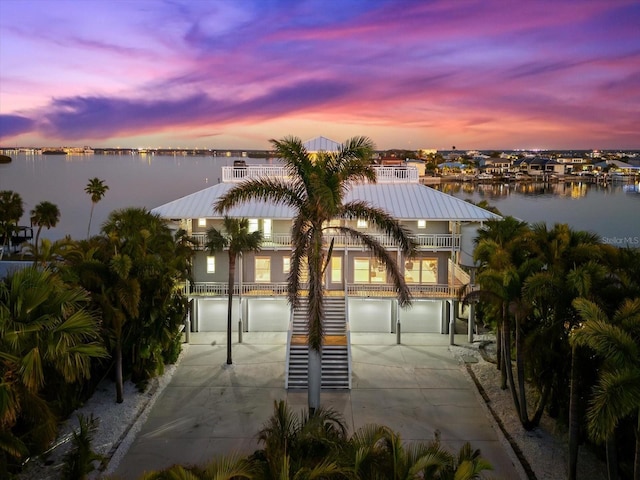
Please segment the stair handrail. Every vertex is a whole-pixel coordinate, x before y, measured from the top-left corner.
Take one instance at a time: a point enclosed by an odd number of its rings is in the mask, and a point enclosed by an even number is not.
[[[290,309],[290,316],[288,332],[287,337],[287,344],[285,362],[285,390],[288,390],[289,384],[289,367],[291,347],[292,337],[293,333],[293,329],[294,311],[295,307],[292,305]]]
[[[352,388],[352,360],[351,349],[350,326],[349,318],[348,295],[348,286],[345,280],[344,285],[344,310],[345,332],[347,347],[347,363],[348,385],[348,389],[351,390]]]

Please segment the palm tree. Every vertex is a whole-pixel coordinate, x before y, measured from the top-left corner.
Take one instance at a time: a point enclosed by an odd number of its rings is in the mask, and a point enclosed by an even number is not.
[[[45,388],[56,388],[49,383],[56,381],[70,383],[91,377],[92,359],[103,358],[107,355],[99,340],[98,319],[87,310],[90,299],[86,290],[65,284],[59,276],[47,269],[37,269],[33,267],[16,271],[0,284],[0,379],[0,422],[1,430],[10,434],[16,425],[27,426],[26,433],[16,442],[6,442],[6,436],[0,444],[0,473],[5,455],[16,456],[27,446],[43,448],[56,436],[56,419],[50,405],[41,396]]]
[[[24,212],[22,197],[17,193],[9,190],[0,191],[0,238],[2,238],[2,243],[0,247],[5,247],[8,243],[18,223]]]
[[[511,361],[510,355],[505,355],[505,346],[510,347],[505,342],[510,340],[510,325],[509,310],[513,303],[521,298],[521,280],[522,274],[519,270],[520,266],[527,260],[528,254],[526,246],[529,233],[529,228],[526,223],[511,217],[506,217],[501,220],[491,220],[478,232],[478,236],[475,240],[474,260],[480,264],[477,280],[481,287],[480,291],[473,292],[467,296],[467,300],[476,299],[486,300],[494,308],[493,317],[496,323],[497,365],[501,372],[502,389],[507,389],[507,378],[509,373],[506,367]]]
[[[599,305],[583,298],[577,298],[573,303],[584,323],[574,331],[571,340],[573,344],[590,347],[603,362],[596,385],[593,390],[587,411],[587,431],[596,442],[606,441],[613,437],[616,428],[625,418],[633,418],[635,422],[635,443],[634,480],[640,479],[640,298],[625,300],[610,318]]]
[[[305,148],[299,138],[287,137],[281,140],[271,140],[276,154],[284,163],[289,178],[267,178],[249,179],[233,188],[220,198],[214,208],[219,212],[225,212],[235,205],[251,200],[269,201],[286,205],[295,211],[292,224],[292,250],[288,283],[288,302],[293,309],[297,306],[301,283],[303,265],[307,264],[308,272],[308,402],[310,411],[314,412],[320,405],[322,348],[324,340],[323,305],[324,291],[323,274],[330,262],[333,249],[333,240],[327,245],[325,233],[331,220],[338,219],[350,220],[363,219],[395,240],[406,257],[411,255],[414,246],[406,231],[397,221],[384,211],[362,201],[345,202],[345,196],[353,182],[363,181],[376,182],[376,174],[369,159],[375,147],[369,138],[356,136],[342,144],[337,152],[320,152],[313,157]],[[399,302],[402,307],[410,305],[410,292],[395,258],[378,241],[367,234],[346,226],[330,226],[332,230],[349,237],[369,249],[385,267],[397,290]]]
[[[42,201],[34,207],[34,208],[31,212],[31,224],[38,227],[36,231],[34,261],[37,261],[38,253],[38,247],[40,234],[43,227],[49,229],[55,227],[60,219],[60,211],[56,204],[46,201]]]
[[[183,324],[186,313],[186,302],[179,286],[186,278],[185,264],[192,251],[184,245],[180,245],[165,220],[143,208],[127,208],[111,212],[102,228],[102,260],[108,267],[113,283],[105,283],[110,287],[118,287],[113,292],[117,297],[108,296],[117,300],[115,313],[124,315],[121,336],[125,367],[131,369],[131,379],[135,382],[144,382],[163,370],[165,364],[176,360],[180,350],[179,326]],[[119,328],[120,317],[113,317],[119,323],[113,325]]]
[[[92,204],[91,209],[89,223],[87,233],[87,239],[90,235],[90,230],[93,212],[94,210],[95,204],[99,202],[104,196],[109,188],[104,182],[105,181],[95,177],[90,179],[84,190],[90,196]]]
[[[287,403],[282,401],[274,401],[274,413],[258,433],[257,437],[263,448],[252,455],[252,460],[262,474],[262,478],[305,478],[301,473],[315,471],[328,477],[346,472],[338,466],[338,453],[347,440],[347,432],[342,415],[332,409],[319,408],[312,415],[303,411],[298,414],[292,412]],[[318,478],[327,478],[321,474]]]
[[[247,219],[236,219],[224,216],[224,232],[211,227],[207,232],[207,241],[204,247],[213,254],[226,248],[228,249],[229,264],[228,283],[228,307],[227,330],[227,364],[232,365],[232,360],[231,340],[232,332],[232,303],[235,278],[236,261],[239,254],[247,252],[259,252],[262,241],[262,232],[258,230],[253,232],[249,232],[249,223]]]

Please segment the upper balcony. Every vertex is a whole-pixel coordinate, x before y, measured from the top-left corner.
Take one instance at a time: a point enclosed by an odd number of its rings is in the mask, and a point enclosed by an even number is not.
[[[254,179],[267,177],[288,179],[289,177],[285,166],[263,165],[248,165],[246,166],[226,166],[222,167],[222,181],[225,183],[238,183],[248,179]],[[377,176],[377,183],[419,183],[419,176],[417,168],[410,166],[374,166]]]
[[[428,234],[410,235],[410,238],[415,242],[417,250],[448,251],[460,251],[460,234],[448,234]],[[291,250],[292,238],[290,233],[273,233],[264,235],[262,246],[262,250]],[[326,235],[325,239],[328,243],[333,240],[335,248],[347,250],[354,249],[359,250],[363,248],[362,244],[354,239],[345,235]],[[368,235],[377,241],[384,247],[388,249],[397,249],[398,245],[393,238],[382,234],[373,233]],[[192,233],[191,237],[198,249],[202,249],[207,240],[206,233]]]

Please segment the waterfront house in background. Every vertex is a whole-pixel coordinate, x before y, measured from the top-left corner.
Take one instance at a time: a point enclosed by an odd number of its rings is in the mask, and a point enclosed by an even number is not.
[[[328,233],[327,238],[335,240],[331,261],[325,273],[325,322],[327,343],[323,351],[323,388],[350,388],[350,332],[374,332],[392,335],[403,333],[447,333],[455,320],[455,304],[460,287],[469,284],[469,276],[461,265],[472,265],[473,238],[483,222],[500,217],[474,205],[421,184],[417,169],[410,165],[376,166],[377,183],[353,183],[344,201],[361,200],[385,210],[409,231],[417,246],[415,256],[404,259],[397,245],[384,235],[369,229],[367,222],[361,219],[350,220],[347,225],[375,236],[398,259],[413,296],[413,306],[407,310],[399,308],[393,283],[388,279],[384,266],[376,262],[369,252],[342,235]],[[306,388],[306,364],[298,364],[306,345],[295,338],[305,333],[305,295],[299,309],[291,311],[286,301],[287,279],[290,266],[292,209],[284,205],[252,201],[233,208],[226,213],[231,217],[248,218],[251,230],[262,230],[263,240],[261,252],[242,255],[239,264],[235,289],[234,324],[241,332],[266,331],[288,332],[288,344],[286,386],[290,388]],[[213,206],[219,198],[240,182],[257,177],[287,177],[286,169],[275,159],[271,164],[230,166],[222,168],[222,182],[151,210],[188,233],[199,245],[193,260],[193,281],[186,290],[191,306],[191,330],[198,332],[226,330],[228,258],[226,251],[213,255],[203,249],[207,230],[212,227],[221,228],[224,216],[214,212]],[[320,137],[304,143],[308,152],[337,148],[339,144]]]

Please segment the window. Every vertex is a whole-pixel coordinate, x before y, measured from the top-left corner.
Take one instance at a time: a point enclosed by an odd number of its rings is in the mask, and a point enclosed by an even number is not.
[[[377,260],[372,260],[368,258],[354,258],[354,283],[386,283],[386,269],[383,263],[382,263]]]
[[[288,274],[290,271],[290,257],[283,257],[283,274]]]
[[[437,283],[438,281],[437,266],[437,259],[413,259],[411,258],[406,260],[405,265],[405,282],[414,284]]]
[[[421,273],[422,283],[437,283],[437,260],[433,259],[423,259],[421,263],[422,263],[422,271]]]
[[[386,283],[386,269],[385,265],[381,262],[376,259],[371,262],[370,277],[370,283]]]
[[[342,280],[342,257],[333,257],[332,255],[331,262],[331,283],[340,283]]]
[[[368,223],[367,220],[363,219],[358,219],[356,224],[357,228],[366,228],[368,227]]]
[[[257,218],[251,218],[253,219],[248,219],[248,229],[249,233],[251,233],[256,231],[259,229],[258,220]]]
[[[215,273],[215,257],[213,256],[207,256],[207,273]]]
[[[369,263],[370,263],[368,258],[354,258],[354,283],[369,283],[369,276],[370,270]]]
[[[199,218],[198,221],[198,226],[201,227],[206,227],[207,221],[207,219],[205,218]]]
[[[269,283],[271,280],[270,272],[271,272],[271,257],[255,257],[255,283]]]
[[[420,283],[420,261],[415,259],[408,259],[405,263],[405,281],[408,283]]]
[[[426,227],[426,220],[418,220],[417,223],[417,228],[420,229],[425,229]]]
[[[263,222],[263,235],[264,239],[271,239],[272,233],[272,220],[270,219],[264,219]]]

